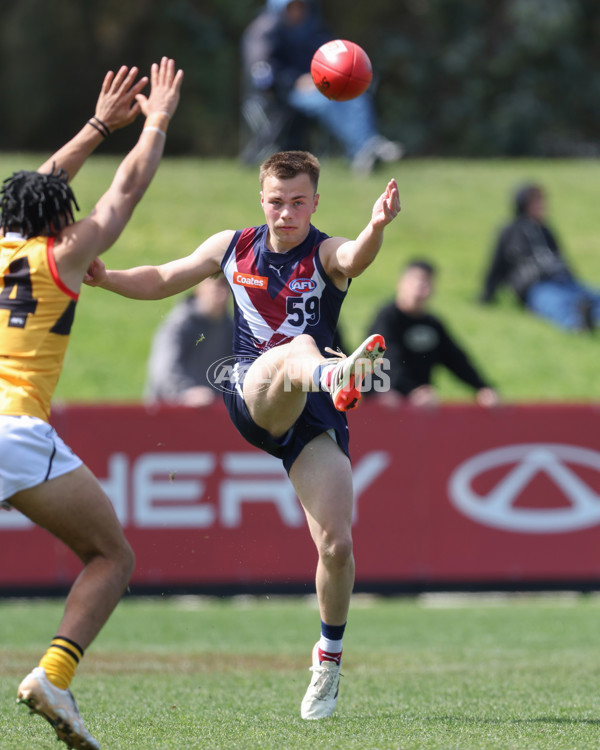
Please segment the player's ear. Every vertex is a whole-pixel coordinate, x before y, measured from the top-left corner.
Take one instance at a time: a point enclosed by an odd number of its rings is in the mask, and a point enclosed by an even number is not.
[[[312,213],[314,213],[316,211],[318,204],[320,196],[320,194],[316,193],[314,197],[314,200]]]
[[[260,202],[261,206],[264,206],[264,195],[263,191],[260,191]]]

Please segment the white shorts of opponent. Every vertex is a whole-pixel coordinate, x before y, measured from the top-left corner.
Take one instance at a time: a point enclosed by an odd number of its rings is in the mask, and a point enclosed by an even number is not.
[[[27,416],[14,416],[0,415],[0,508],[10,509],[10,504],[6,501],[17,492],[39,485],[46,481],[70,472],[82,465],[82,462],[63,441],[49,424],[38,418]]]

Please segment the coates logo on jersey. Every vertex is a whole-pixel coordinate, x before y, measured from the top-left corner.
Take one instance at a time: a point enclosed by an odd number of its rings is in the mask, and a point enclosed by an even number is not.
[[[294,292],[301,293],[305,293],[310,292],[316,289],[317,283],[313,279],[305,278],[297,278],[290,281],[289,286],[290,290]]]
[[[267,277],[245,273],[237,271],[233,273],[233,283],[247,287],[254,288],[267,289],[268,281]]]

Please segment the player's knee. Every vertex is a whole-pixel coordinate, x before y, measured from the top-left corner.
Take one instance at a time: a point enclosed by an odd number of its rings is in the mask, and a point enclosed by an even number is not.
[[[91,545],[79,555],[85,565],[89,565],[93,562],[100,562],[105,568],[108,574],[119,580],[124,586],[129,582],[135,566],[135,555],[131,546],[123,534],[116,536]]]
[[[123,577],[128,583],[135,569],[135,554],[130,544],[126,540],[121,550],[119,558],[119,565],[121,569]]]
[[[135,554],[130,544],[123,535],[120,539],[116,540],[114,544],[109,549],[104,552],[103,556],[108,562],[112,568],[115,576],[120,582],[123,588],[128,584],[133,572],[135,565]]]
[[[353,544],[351,535],[341,534],[339,535],[326,535],[319,546],[319,554],[322,561],[327,568],[343,568],[352,559],[353,551]]]
[[[135,555],[133,550],[129,543],[123,538],[122,542],[109,553],[106,557],[112,572],[110,574],[113,578],[115,587],[119,588],[124,591],[129,583],[135,567]]]

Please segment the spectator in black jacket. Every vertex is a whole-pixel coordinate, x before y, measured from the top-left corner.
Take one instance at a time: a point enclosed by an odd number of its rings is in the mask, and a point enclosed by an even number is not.
[[[492,301],[498,288],[503,285],[510,287],[524,306],[532,312],[543,317],[567,330],[591,330],[600,323],[600,292],[581,283],[567,265],[555,235],[545,223],[546,213],[546,203],[545,194],[541,186],[532,183],[524,185],[515,193],[515,219],[500,231],[489,267],[486,273],[483,290],[480,297],[480,302],[487,303]]]
[[[432,384],[432,374],[435,367],[442,365],[475,390],[477,403],[483,406],[496,406],[499,402],[499,395],[478,372],[463,349],[455,342],[442,322],[435,316],[427,312],[427,306],[433,292],[434,267],[426,260],[414,260],[405,267],[398,280],[395,300],[380,309],[371,328],[384,336],[387,348],[386,354],[389,364],[386,374],[390,379],[390,391],[382,393],[378,398],[391,405],[406,400],[415,406],[436,406],[439,399]]]
[[[212,403],[219,394],[210,384],[207,371],[213,363],[232,354],[233,324],[228,307],[230,298],[229,287],[223,275],[215,278],[208,278],[196,287],[194,293],[186,297],[173,308],[155,334],[149,359],[145,398],[148,403],[165,403],[201,407]]]

